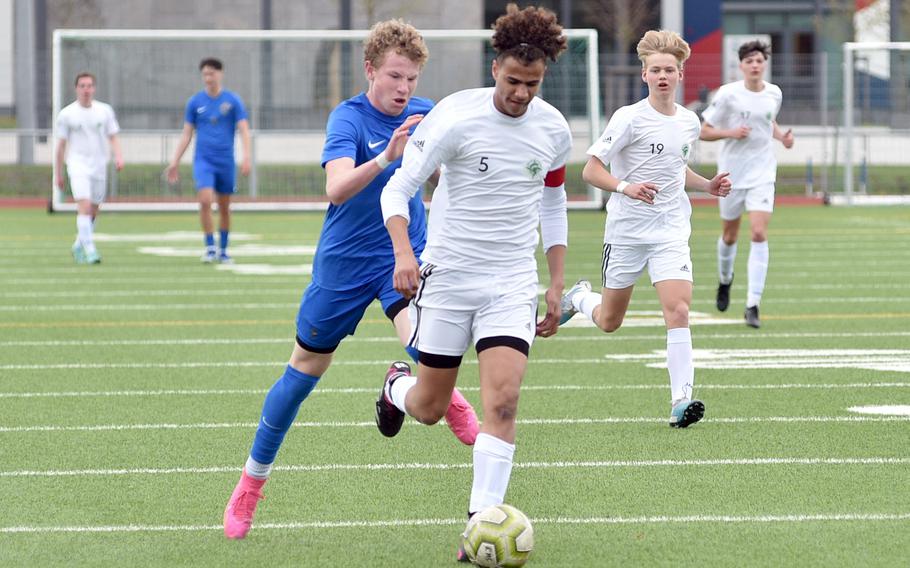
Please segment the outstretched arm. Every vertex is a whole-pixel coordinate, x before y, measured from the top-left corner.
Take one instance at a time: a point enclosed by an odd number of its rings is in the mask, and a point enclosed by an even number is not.
[[[691,168],[686,167],[686,186],[691,187],[718,197],[725,197],[731,191],[732,187],[729,177],[729,172],[723,172],[718,174],[709,180],[694,172]]]
[[[631,183],[621,180],[608,171],[598,157],[591,156],[584,168],[582,175],[585,182],[605,191],[621,193],[631,198],[640,200],[651,205],[654,199],[659,189],[653,182]]]
[[[416,114],[410,116],[394,132],[389,141],[384,152],[374,159],[355,167],[355,161],[349,157],[339,158],[326,163],[325,168],[327,177],[326,186],[326,193],[331,203],[335,205],[340,205],[357,194],[362,190],[391,163],[399,159],[402,155],[409,136],[409,129],[419,123],[423,115]]]

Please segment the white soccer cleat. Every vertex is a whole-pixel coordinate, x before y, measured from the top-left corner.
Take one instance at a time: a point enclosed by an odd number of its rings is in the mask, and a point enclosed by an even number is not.
[[[562,325],[569,321],[577,312],[573,303],[573,298],[578,294],[591,292],[592,288],[590,282],[586,280],[579,280],[562,296],[561,304],[562,314],[558,325]]]

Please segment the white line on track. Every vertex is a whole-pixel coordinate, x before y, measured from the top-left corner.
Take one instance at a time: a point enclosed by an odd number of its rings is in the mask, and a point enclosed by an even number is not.
[[[601,525],[678,524],[705,523],[741,523],[746,524],[769,523],[842,522],[901,522],[910,520],[910,513],[824,513],[818,514],[742,516],[730,515],[607,517],[544,517],[530,519],[535,524],[569,525],[574,524]],[[408,519],[296,522],[280,523],[256,523],[256,530],[303,530],[349,528],[380,528],[442,526],[464,526],[464,518]],[[0,527],[0,533],[11,534],[61,533],[184,532],[222,531],[224,526],[219,525],[120,525],[98,526],[26,526]]]
[[[169,389],[147,390],[91,391],[8,392],[0,392],[0,399],[104,397],[150,397],[173,396],[202,396],[261,395],[267,393],[269,389]],[[826,383],[743,384],[698,384],[698,389],[719,390],[744,390],[843,389],[910,388],[910,382]],[[620,384],[618,385],[523,385],[521,391],[602,391],[625,390],[666,390],[666,384]],[[313,391],[312,395],[341,394],[365,394],[376,395],[376,387],[352,387],[350,388],[318,388]],[[458,387],[463,392],[478,392],[480,387]]]
[[[224,345],[241,346],[245,344],[291,344],[293,338],[287,336],[270,338],[214,338],[180,339],[62,340],[24,340],[0,341],[0,347],[52,347],[135,346],[184,345],[188,346],[205,345]],[[751,341],[764,340],[814,338],[871,338],[910,337],[910,331],[898,331],[894,332],[846,332],[842,333],[826,332],[766,332],[758,334],[752,333],[696,333],[698,339],[747,339]],[[662,340],[666,339],[666,334],[621,335],[608,337],[602,334],[573,334],[564,332],[559,335],[545,339],[545,343],[558,342],[593,341],[602,341],[606,342]],[[350,343],[398,343],[399,339],[395,337],[354,337],[345,338],[342,345]]]
[[[73,304],[50,304],[44,303],[28,304],[0,305],[0,312],[37,312],[122,311],[126,312],[139,311],[208,310],[251,310],[274,309],[295,309],[299,307],[299,302],[282,303],[268,302],[249,302],[225,303],[196,303],[126,304],[93,304],[89,303]],[[854,296],[840,297],[794,298],[775,298],[774,303],[782,305],[795,304],[801,305],[810,304],[858,304],[881,303],[890,305],[910,302],[910,296],[883,296],[865,297]],[[714,299],[693,300],[693,305],[714,305]],[[656,303],[649,300],[643,301],[639,305]],[[221,295],[244,295],[231,293]]]
[[[223,423],[205,423],[183,424],[168,423],[148,424],[108,424],[75,426],[51,425],[18,426],[0,427],[0,433],[57,432],[87,432],[112,431],[214,429],[251,429],[257,427],[257,422],[227,422]],[[700,422],[707,425],[722,424],[813,423],[851,423],[910,422],[910,416],[770,416],[766,417],[756,416],[751,417],[707,418]],[[646,417],[614,417],[612,418],[564,418],[542,419],[520,419],[515,422],[520,425],[537,426],[637,424],[667,424],[666,418]],[[332,421],[328,422],[297,422],[291,425],[298,428],[352,428],[375,427],[375,421],[351,422]],[[409,421],[404,424],[410,426],[419,426],[416,422]]]
[[[202,368],[251,367],[283,367],[287,365],[287,361],[224,361],[222,362],[149,363],[73,363],[51,364],[8,364],[0,365],[0,370],[57,370],[118,369],[179,369]],[[590,359],[544,359],[533,359],[533,363],[544,364],[567,364],[571,363],[588,364],[608,363],[606,359],[602,358]],[[342,361],[333,362],[333,366],[388,366],[390,359],[376,360]],[[465,360],[463,364],[476,365],[477,360]]]
[[[686,460],[627,460],[552,462],[516,462],[513,467],[519,469],[634,468],[669,467],[800,465],[810,466],[821,465],[910,465],[910,458],[867,457],[863,458],[749,458]],[[95,476],[165,475],[239,473],[241,466],[226,466],[173,468],[93,469],[75,470],[30,470],[0,471],[0,478],[11,477],[72,477]],[[274,467],[273,471],[301,473],[336,471],[461,470],[470,469],[474,465],[467,463],[385,463],[363,464],[280,465]]]

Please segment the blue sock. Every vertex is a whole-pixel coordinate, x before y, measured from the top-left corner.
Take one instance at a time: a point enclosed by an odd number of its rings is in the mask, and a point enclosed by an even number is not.
[[[205,233],[204,238],[204,242],[207,249],[213,249],[215,248],[214,239],[214,235],[211,233]]]
[[[220,230],[220,251],[225,252],[228,246],[229,234],[229,230]]]
[[[270,464],[274,462],[279,448],[287,432],[297,415],[300,405],[309,394],[318,382],[319,378],[301,372],[287,365],[283,375],[272,387],[266,396],[259,425],[257,429],[250,455],[256,461],[262,464]]]
[[[409,346],[405,346],[405,350],[415,363],[419,362],[418,361],[418,351],[415,347]]]

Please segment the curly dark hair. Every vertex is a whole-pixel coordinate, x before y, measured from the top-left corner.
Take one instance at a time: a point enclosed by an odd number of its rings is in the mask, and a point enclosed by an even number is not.
[[[739,60],[741,61],[753,52],[761,52],[765,60],[769,59],[771,52],[771,46],[759,40],[754,40],[749,42],[748,42],[741,45],[738,51]]]
[[[546,8],[530,6],[520,10],[514,2],[506,6],[506,13],[498,18],[493,25],[494,33],[492,39],[492,45],[497,55],[497,60],[501,61],[510,55],[527,65],[541,59],[555,61],[567,46],[567,38],[562,34],[563,28],[558,24],[556,14]]]

